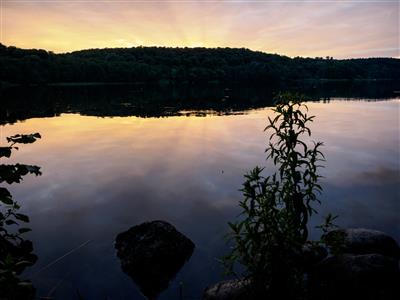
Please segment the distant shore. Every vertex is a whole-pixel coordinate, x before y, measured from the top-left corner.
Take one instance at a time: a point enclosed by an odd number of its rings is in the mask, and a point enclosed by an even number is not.
[[[304,58],[300,57],[292,58],[275,54],[269,54],[242,48],[175,48],[153,47],[115,48],[85,50],[62,54],[55,54],[42,49],[21,49],[0,44],[0,81],[11,83],[29,85],[85,85],[146,84],[175,85],[212,84],[230,86],[241,84],[267,85],[278,84],[285,81],[293,82],[300,81],[358,81],[395,80],[400,78],[400,59],[386,58],[335,59],[331,57]]]

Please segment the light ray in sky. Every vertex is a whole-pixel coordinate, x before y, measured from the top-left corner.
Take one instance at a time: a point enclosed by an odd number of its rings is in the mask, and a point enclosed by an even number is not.
[[[276,53],[292,56],[333,56],[338,58],[384,56],[399,57],[399,1],[223,1],[131,1],[110,0],[106,1],[50,1],[46,0],[16,1],[8,1],[2,0],[2,32],[1,43],[24,48],[42,48],[56,52],[65,52],[89,48],[148,46],[197,47],[243,47],[271,53]]]

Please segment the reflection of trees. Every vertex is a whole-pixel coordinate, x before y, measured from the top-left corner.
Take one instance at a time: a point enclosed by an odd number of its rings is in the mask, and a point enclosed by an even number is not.
[[[20,206],[13,198],[8,189],[4,187],[0,187],[0,291],[1,299],[32,299],[35,293],[35,289],[29,281],[23,281],[18,277],[24,270],[27,266],[31,266],[36,262],[37,258],[32,252],[33,246],[31,241],[24,239],[23,234],[31,230],[23,225],[29,222],[29,216],[19,213]],[[21,164],[0,164],[0,183],[8,183],[6,184],[20,183],[26,175],[30,174],[41,175],[40,168],[37,166]],[[0,158],[10,158],[13,150],[18,150],[17,144],[28,144],[33,143],[41,137],[39,133],[27,135],[17,135],[7,138],[8,146],[0,147]]]
[[[250,109],[266,107],[271,105],[271,100],[279,90],[291,90],[300,92],[309,98],[317,100],[322,99],[326,101],[333,97],[354,98],[383,98],[392,97],[395,87],[390,84],[383,84],[331,83],[320,84],[313,82],[294,82],[270,86],[236,86],[230,89],[216,85],[196,86],[188,85],[179,87],[175,86],[162,87],[158,86],[132,86],[123,85],[107,86],[27,88],[10,89],[4,90],[1,94],[2,104],[0,108],[0,123],[9,123],[34,117],[50,117],[69,112],[93,116],[120,116],[161,117],[187,115],[188,110],[192,115],[201,116],[208,114],[222,115],[242,112]]]

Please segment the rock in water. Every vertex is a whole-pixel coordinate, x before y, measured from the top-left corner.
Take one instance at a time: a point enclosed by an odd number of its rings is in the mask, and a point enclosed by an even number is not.
[[[175,276],[192,254],[195,246],[193,242],[178,231],[170,224],[164,221],[154,221],[150,222],[146,222],[131,228],[127,231],[121,233],[116,237],[115,246],[117,250],[117,256],[120,257],[122,270],[132,278],[139,287],[142,293],[149,299],[156,299],[160,293],[168,287],[169,283]]]
[[[329,257],[318,264],[311,271],[309,275],[310,289],[312,295],[311,299],[332,299],[393,300],[400,299],[400,272],[399,265],[400,249],[397,243],[393,238],[382,232],[374,230],[358,228],[332,230],[328,235],[328,239],[336,236],[334,235],[342,236],[344,244],[341,248],[342,254]]]
[[[360,228],[351,228],[347,229],[339,229],[331,231],[328,235],[344,234],[344,246],[343,251],[344,253],[359,254],[363,254],[374,253],[392,257],[398,259],[400,258],[400,249],[396,241],[390,236],[383,232],[375,230]]]
[[[396,259],[378,254],[365,254],[361,255],[343,254],[344,255],[333,256],[326,259],[319,264],[310,275],[311,285],[313,297],[310,299],[335,299],[392,300],[399,299],[400,293],[399,285],[400,283],[400,274],[398,262]]]
[[[232,279],[234,280],[229,280],[217,283],[209,287],[204,291],[203,300],[247,300],[252,298],[251,291],[251,281],[248,279]]]

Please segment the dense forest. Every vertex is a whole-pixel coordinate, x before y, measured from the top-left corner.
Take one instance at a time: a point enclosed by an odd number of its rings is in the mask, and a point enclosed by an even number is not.
[[[388,58],[375,58],[338,60],[331,57],[321,58],[291,58],[274,54],[268,54],[241,48],[180,48],[148,47],[92,49],[62,54],[56,54],[45,50],[31,49],[27,50],[0,44],[0,82],[22,84],[73,83],[79,82],[124,83],[198,83],[204,82],[227,83],[258,83],[262,84],[286,80],[321,79],[400,79],[400,59]]]

